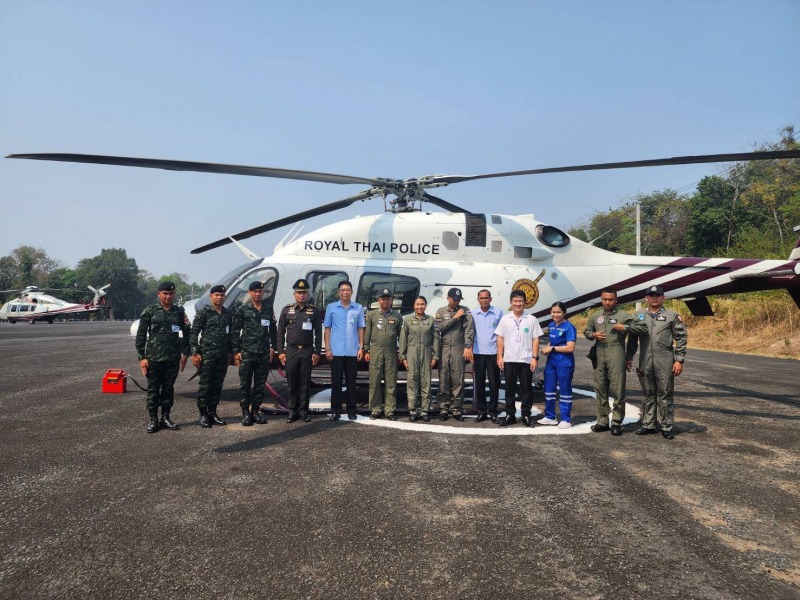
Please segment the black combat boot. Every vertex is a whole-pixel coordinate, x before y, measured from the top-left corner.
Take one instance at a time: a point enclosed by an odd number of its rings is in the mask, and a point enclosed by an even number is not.
[[[208,411],[209,419],[214,425],[227,425],[226,421],[218,416],[216,412],[216,406]]]
[[[251,417],[254,422],[260,424],[266,424],[267,420],[264,416],[260,414],[260,403],[256,404],[252,404]]]
[[[180,426],[170,420],[170,409],[162,408],[162,413],[159,425],[161,428],[165,428],[171,430],[178,430]]]
[[[245,406],[246,407],[242,407],[242,416],[243,414],[242,423],[243,426],[253,426],[253,420],[249,408]]]
[[[149,409],[148,411],[150,420],[148,425],[146,429],[147,433],[153,433],[157,432],[159,428],[158,413],[157,409]]]
[[[208,412],[206,408],[201,408],[200,413],[199,424],[204,428],[211,428],[212,424],[209,418]]]

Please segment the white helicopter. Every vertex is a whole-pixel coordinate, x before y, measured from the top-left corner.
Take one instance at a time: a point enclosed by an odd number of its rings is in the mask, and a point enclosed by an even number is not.
[[[472,180],[547,173],[738,161],[800,159],[800,151],[771,151],[678,157],[639,161],[581,165],[469,176],[436,175],[410,179],[369,178],[276,168],[153,159],[76,154],[15,154],[7,157],[292,179],[340,184],[366,184],[369,188],[357,194],[219,240],[191,251],[196,254],[234,242],[250,260],[218,280],[228,288],[227,307],[245,299],[249,284],[257,279],[264,283],[265,299],[277,307],[293,301],[291,284],[300,277],[308,279],[312,289],[312,302],[323,309],[336,299],[337,282],[347,278],[355,284],[355,300],[366,307],[375,307],[379,290],[389,287],[394,293],[394,307],[404,314],[412,313],[415,296],[422,294],[428,298],[430,313],[446,303],[445,294],[450,287],[461,287],[467,303],[483,287],[491,291],[497,303],[503,303],[511,290],[522,289],[526,294],[526,309],[542,321],[548,318],[551,303],[562,300],[572,313],[598,306],[601,288],[616,288],[621,302],[641,299],[645,288],[654,284],[663,285],[667,297],[683,299],[695,315],[712,315],[707,295],[786,288],[800,307],[800,240],[787,260],[630,256],[606,251],[570,237],[561,230],[535,220],[533,215],[475,214],[431,194],[426,190]],[[386,214],[349,219],[298,237],[298,222],[376,197],[383,198]],[[286,225],[294,225],[269,257],[262,258],[243,246],[239,241]],[[207,295],[186,305],[190,318],[198,307],[210,301]],[[421,210],[423,201],[445,209],[446,213]]]
[[[19,296],[5,303],[0,309],[0,321],[7,321],[12,324],[21,321],[27,321],[32,324],[37,321],[45,321],[51,324],[57,319],[69,314],[88,313],[96,312],[106,307],[106,289],[110,287],[110,283],[98,289],[88,285],[88,289],[94,293],[94,299],[89,303],[70,303],[45,293],[36,286],[29,286],[22,290],[4,290],[0,293],[15,293],[20,292]],[[50,291],[67,291],[65,290],[47,289]]]

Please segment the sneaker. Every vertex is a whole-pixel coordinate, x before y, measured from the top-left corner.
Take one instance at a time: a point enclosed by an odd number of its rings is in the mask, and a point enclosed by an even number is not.
[[[571,422],[566,421],[562,420],[562,421],[558,423],[557,427],[560,429],[568,429],[572,427]]]
[[[538,420],[536,424],[543,425],[558,425],[558,421],[547,417],[543,417],[543,418]]]

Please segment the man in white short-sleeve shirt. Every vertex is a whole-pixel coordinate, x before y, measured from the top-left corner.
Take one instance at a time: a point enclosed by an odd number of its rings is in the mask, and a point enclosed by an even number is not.
[[[503,316],[495,330],[497,337],[498,367],[505,372],[506,382],[506,393],[505,397],[506,415],[500,425],[511,425],[516,423],[515,393],[519,382],[522,419],[524,426],[531,426],[532,394],[532,373],[537,368],[539,349],[539,339],[543,332],[537,320],[531,315],[524,314],[525,295],[520,289],[510,294],[512,312]]]

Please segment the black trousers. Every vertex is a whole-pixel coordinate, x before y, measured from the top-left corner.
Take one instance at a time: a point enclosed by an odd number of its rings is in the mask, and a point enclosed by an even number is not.
[[[523,363],[505,362],[504,367],[506,382],[506,392],[505,397],[506,415],[515,415],[516,411],[515,406],[515,397],[517,390],[517,382],[519,382],[519,395],[520,399],[522,416],[530,416],[533,404],[532,397],[532,374],[529,363]]]
[[[342,380],[344,375],[345,384],[347,388],[347,395],[346,400],[347,414],[356,414],[357,410],[356,399],[357,358],[354,356],[333,356],[331,364],[331,412],[335,414],[341,414],[342,410]]]
[[[290,346],[286,348],[286,376],[289,390],[288,401],[290,414],[294,416],[307,414],[309,405],[313,350],[310,346],[306,348],[294,348]]]
[[[497,354],[473,354],[473,371],[474,407],[478,412],[483,414],[488,413],[496,415],[498,406],[500,375],[499,367],[497,365]],[[487,408],[486,395],[486,388],[485,383],[488,378],[489,388],[489,403]]]

